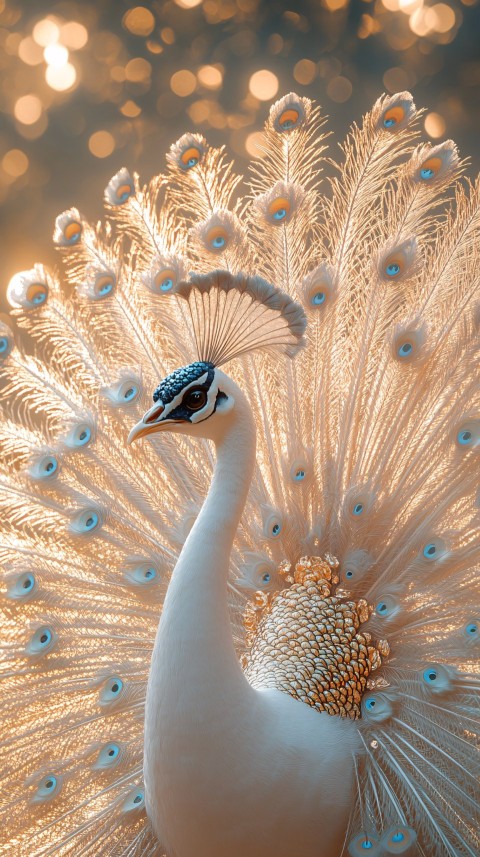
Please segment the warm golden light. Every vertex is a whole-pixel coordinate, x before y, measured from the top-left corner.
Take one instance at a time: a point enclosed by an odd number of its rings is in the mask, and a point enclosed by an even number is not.
[[[327,83],[327,95],[334,101],[338,103],[342,103],[347,101],[351,97],[353,89],[352,85],[349,79],[343,76],[335,76]]]
[[[299,83],[303,85],[307,85],[313,82],[317,74],[317,67],[315,63],[308,59],[303,59],[295,64],[293,72],[294,79]]]
[[[23,124],[28,125],[34,124],[40,118],[42,111],[42,104],[39,98],[32,94],[31,94],[20,97],[15,103],[14,110],[14,115],[17,120]]]
[[[340,10],[348,5],[349,0],[322,0],[322,5],[326,7],[330,11],[334,12]]]
[[[71,21],[62,25],[60,29],[60,42],[72,50],[78,50],[84,47],[88,41],[88,32],[85,26],[75,21]]]
[[[424,125],[426,133],[431,137],[435,139],[442,137],[446,131],[446,125],[445,121],[441,115],[435,112],[429,112],[425,118]]]
[[[198,70],[197,75],[199,82],[206,88],[213,90],[217,90],[222,86],[223,78],[222,73],[218,67],[210,65],[205,65]]]
[[[394,12],[398,11],[400,8],[400,0],[382,0],[382,5],[388,10]]]
[[[67,64],[69,57],[68,49],[59,43],[51,43],[46,46],[43,53],[45,61],[54,68],[62,68]]]
[[[275,74],[268,70],[263,69],[252,74],[249,83],[249,89],[251,94],[256,98],[263,101],[267,101],[275,97],[278,91],[279,85],[279,81]]]
[[[197,83],[195,75],[190,71],[186,69],[177,71],[173,74],[170,80],[170,87],[175,94],[181,97],[185,97],[190,95],[195,91]]]
[[[122,21],[125,28],[135,35],[142,36],[149,36],[155,27],[155,19],[153,14],[149,9],[144,6],[138,6],[128,10],[125,14]]]
[[[410,14],[414,12],[418,8],[420,8],[423,4],[424,0],[399,0],[399,9],[406,14]]]
[[[28,158],[22,150],[18,149],[10,149],[4,156],[1,163],[4,171],[10,176],[14,178],[20,177],[27,171],[29,164]]]
[[[132,100],[127,100],[120,108],[120,112],[125,116],[129,118],[136,118],[141,112],[141,108]]]
[[[60,92],[66,91],[72,88],[76,82],[77,76],[74,66],[70,63],[67,63],[59,68],[52,65],[48,65],[45,72],[45,78],[48,85],[53,89]]]
[[[49,17],[36,23],[33,29],[33,37],[36,43],[44,47],[50,44],[58,41],[60,34],[60,29],[57,23]]]
[[[260,132],[251,132],[247,137],[245,141],[245,148],[249,156],[258,158],[259,157],[263,157],[265,153],[260,148],[262,145],[265,146],[265,142],[264,135]]]
[[[165,44],[173,44],[175,41],[175,34],[172,28],[167,27],[162,29],[160,35]]]
[[[89,137],[88,146],[90,151],[96,158],[105,158],[112,154],[115,148],[115,140],[110,132],[102,130],[94,133]]]
[[[43,51],[41,46],[37,44],[31,36],[29,36],[22,39],[18,48],[18,54],[21,60],[26,64],[33,66],[43,62]]]
[[[383,82],[385,87],[388,92],[393,93],[406,90],[410,85],[410,79],[407,72],[402,67],[392,67],[385,72],[383,76]]]
[[[125,78],[131,82],[139,83],[149,79],[151,75],[152,67],[148,60],[141,57],[138,57],[130,60],[125,67]]]
[[[448,33],[455,25],[455,14],[452,8],[446,4],[442,3],[439,3],[426,10],[426,22],[430,27],[433,30],[439,33]]]
[[[182,8],[187,9],[193,8],[201,4],[202,0],[175,0],[176,5],[177,5]]]

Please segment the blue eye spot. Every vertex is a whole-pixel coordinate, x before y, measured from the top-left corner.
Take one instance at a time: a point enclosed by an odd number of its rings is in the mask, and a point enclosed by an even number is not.
[[[436,545],[433,543],[429,543],[424,547],[423,552],[423,556],[428,559],[429,559],[433,558],[436,554],[437,550]]]
[[[113,285],[110,281],[109,283],[106,283],[100,287],[99,291],[99,295],[104,296],[108,294],[112,291]]]
[[[272,534],[275,536],[279,534],[281,530],[281,527],[279,523],[275,523],[272,528]]]
[[[305,471],[306,470],[300,469],[298,470],[297,470],[294,477],[296,481],[302,481],[305,477],[306,474]]]
[[[52,635],[50,630],[46,628],[45,627],[39,637],[39,641],[43,647],[49,644],[52,638]]]
[[[386,612],[388,608],[386,603],[384,602],[379,602],[379,603],[376,608],[376,612],[382,614]]]
[[[374,847],[371,841],[367,839],[365,839],[361,846],[363,848],[361,849],[368,850]]]
[[[279,208],[273,215],[274,219],[278,221],[285,219],[287,213],[285,208]]]
[[[392,835],[391,840],[393,842],[402,842],[405,838],[404,834],[400,831],[399,831]]]
[[[153,568],[148,568],[145,572],[145,578],[148,579],[153,579],[156,575],[156,570]]]
[[[134,804],[138,804],[142,802],[143,799],[143,795],[140,793],[134,797],[133,802]]]
[[[457,437],[459,444],[464,445],[468,445],[472,442],[473,435],[471,431],[462,429],[458,432]]]
[[[186,167],[191,168],[195,166],[198,162],[198,158],[194,157],[192,157],[188,159]]]
[[[269,583],[271,579],[271,577],[270,573],[266,572],[267,573],[264,573],[262,577],[262,581],[266,583]]]
[[[56,457],[51,457],[45,462],[44,467],[44,472],[49,476],[53,475],[56,471],[58,467],[58,463]]]
[[[34,586],[35,580],[34,576],[31,574],[27,574],[24,579],[22,585],[24,590],[29,590]]]
[[[120,679],[117,679],[113,681],[113,682],[110,689],[113,694],[118,694],[124,685]]]
[[[474,622],[473,622],[466,625],[465,629],[468,635],[473,636],[477,634],[478,632],[478,625]]]
[[[423,673],[423,677],[425,682],[428,683],[433,683],[437,678],[437,671],[431,668],[427,668]]]
[[[387,275],[393,277],[397,275],[400,271],[400,266],[396,263],[389,263],[391,264],[387,265],[386,270]]]
[[[170,278],[166,278],[161,282],[160,289],[165,292],[170,290],[173,286],[173,280]]]
[[[46,292],[41,292],[43,293],[39,293],[34,296],[32,302],[36,305],[40,305],[44,303],[46,299]]]
[[[85,445],[90,440],[91,436],[91,431],[88,427],[81,430],[78,435],[78,441],[80,445]]]
[[[363,511],[364,507],[362,503],[358,503],[354,506],[353,510],[353,514],[357,516],[361,514]]]
[[[52,776],[45,781],[44,786],[46,789],[50,790],[54,788],[56,784],[56,778]]]
[[[5,353],[8,347],[8,341],[7,337],[0,337],[0,353]]]
[[[354,575],[353,576],[353,571],[350,570],[345,572],[347,573],[345,574],[346,578],[351,579]]]
[[[412,352],[413,348],[412,344],[408,342],[406,342],[399,347],[398,351],[398,355],[401,357],[406,357]]]
[[[132,400],[135,396],[137,392],[137,388],[135,386],[131,386],[133,387],[128,388],[124,394],[124,398],[127,402],[128,401]]]
[[[389,128],[395,125],[396,124],[396,120],[393,118],[387,118],[383,120],[384,127]]]
[[[421,169],[420,174],[422,179],[427,180],[431,179],[434,175],[434,173],[433,169],[429,168],[425,168]]]
[[[373,710],[374,709],[376,704],[376,700],[374,698],[370,698],[366,701],[365,706],[365,708],[369,711]]]
[[[222,236],[216,236],[212,241],[212,246],[217,249],[223,248],[224,247],[226,242],[224,237]]]
[[[325,301],[326,300],[326,296],[325,292],[320,291],[316,293],[315,294],[311,299],[311,303],[316,306],[322,305]]]
[[[95,513],[91,513],[87,518],[85,522],[85,527],[88,531],[89,530],[93,529],[98,523],[98,515]]]

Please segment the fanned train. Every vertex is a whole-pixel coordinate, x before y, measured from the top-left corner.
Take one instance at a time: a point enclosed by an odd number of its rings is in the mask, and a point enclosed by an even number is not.
[[[105,191],[106,221],[91,226],[74,207],[58,216],[53,237],[61,257],[60,273],[38,265],[13,277],[8,288],[12,317],[0,319],[0,539],[2,636],[1,853],[13,857],[162,857],[349,857],[398,854],[428,857],[477,857],[480,852],[478,798],[480,496],[479,492],[480,404],[479,374],[480,184],[468,180],[454,142],[423,143],[413,98],[405,92],[379,99],[360,125],[353,125],[336,164],[327,153],[325,119],[317,105],[292,93],[272,105],[258,154],[245,178],[237,174],[224,149],[214,149],[197,133],[187,133],[168,150],[165,171],[144,186],[124,168],[111,179]]]

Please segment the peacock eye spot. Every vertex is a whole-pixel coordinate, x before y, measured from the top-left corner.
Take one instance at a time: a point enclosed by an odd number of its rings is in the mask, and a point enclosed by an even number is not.
[[[457,437],[459,443],[463,445],[468,445],[471,441],[473,436],[471,431],[469,430],[462,430],[458,433]]]
[[[368,699],[366,702],[365,706],[368,711],[369,709],[369,711],[374,709],[376,704],[376,700],[374,699]]]
[[[273,216],[275,220],[280,221],[284,219],[285,219],[287,213],[285,208],[281,208],[275,212]]]
[[[184,170],[188,170],[196,166],[199,162],[201,155],[200,150],[195,146],[191,146],[182,152],[180,156],[180,165]]]
[[[424,547],[423,551],[423,555],[427,558],[432,558],[436,553],[436,547],[434,543],[429,543]]]
[[[387,609],[387,604],[384,602],[380,602],[377,606],[377,612],[380,613],[385,613]]]
[[[138,794],[134,797],[133,802],[133,803],[137,804],[141,803],[142,799],[142,795]]]
[[[148,568],[145,572],[145,577],[146,579],[150,579],[154,578],[156,574],[155,569],[151,568]]]
[[[4,353],[7,350],[8,346],[8,341],[7,337],[0,337],[0,353]]]
[[[79,439],[80,441],[84,441],[88,439],[88,434],[86,430],[82,430],[79,435]]]
[[[400,831],[394,833],[391,838],[392,842],[402,842],[405,838],[404,834]]]
[[[431,179],[434,175],[434,171],[430,168],[423,168],[421,171],[421,177],[425,180]]]
[[[385,118],[383,123],[386,128],[389,128],[395,125],[396,124],[396,120],[392,117],[390,118]]]
[[[406,342],[401,345],[398,350],[398,353],[400,357],[406,357],[412,352],[413,348],[412,344],[408,342]]]
[[[434,669],[429,668],[424,671],[423,676],[424,680],[428,683],[434,682],[437,678],[437,673]]]
[[[469,635],[475,635],[478,631],[478,627],[476,623],[470,623],[466,625],[466,630]]]
[[[364,507],[362,503],[358,503],[354,506],[353,510],[353,514],[357,516],[361,514],[363,511]]]
[[[295,474],[295,480],[298,481],[302,481],[305,477],[305,470],[303,469],[298,469]]]
[[[353,572],[350,570],[346,572],[345,576],[349,579],[351,579],[353,576]]]
[[[272,528],[272,534],[275,536],[279,534],[281,530],[281,527],[279,523],[275,523]]]
[[[391,277],[395,277],[400,271],[400,265],[397,263],[391,263],[386,266],[386,271],[387,275]]]
[[[135,396],[137,392],[136,388],[133,386],[127,389],[124,394],[124,398],[126,401],[130,401]]]
[[[262,581],[266,583],[269,583],[271,579],[271,577],[270,573],[267,572],[262,575]]]
[[[183,398],[183,404],[190,410],[197,411],[204,407],[207,402],[208,398],[206,391],[200,388],[194,388],[189,390],[188,390]]]
[[[160,287],[162,291],[167,291],[171,289],[173,285],[173,280],[169,277],[164,279],[161,283]]]
[[[319,291],[312,296],[311,303],[316,306],[318,306],[322,305],[325,301],[326,300],[326,296],[325,292]]]
[[[85,521],[85,526],[88,530],[92,529],[97,525],[98,521],[98,516],[94,513],[90,515],[89,515]]]
[[[370,840],[366,839],[361,845],[362,849],[367,850],[369,850],[374,847],[373,846],[372,842]]]
[[[40,643],[45,644],[49,642],[51,638],[51,633],[48,631],[44,631],[40,636]]]
[[[299,111],[294,108],[287,108],[281,115],[278,121],[278,125],[282,131],[287,131],[292,129],[298,124],[300,119],[300,115]]]

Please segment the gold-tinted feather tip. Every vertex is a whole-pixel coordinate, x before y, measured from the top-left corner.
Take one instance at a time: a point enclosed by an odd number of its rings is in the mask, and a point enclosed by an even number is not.
[[[256,593],[255,602],[248,605],[244,617],[248,652],[244,657],[243,667],[250,682],[256,688],[273,687],[283,691],[317,709],[335,715],[356,719],[360,717],[362,694],[366,691],[368,676],[381,665],[381,657],[389,655],[389,647],[385,640],[372,645],[370,633],[359,630],[361,624],[367,621],[372,611],[364,599],[354,602],[334,594],[339,580],[337,572],[338,560],[328,555],[325,559],[317,557],[302,557],[296,565],[294,575],[290,576],[290,563],[283,562],[278,571],[291,586],[270,596],[262,592]]]

